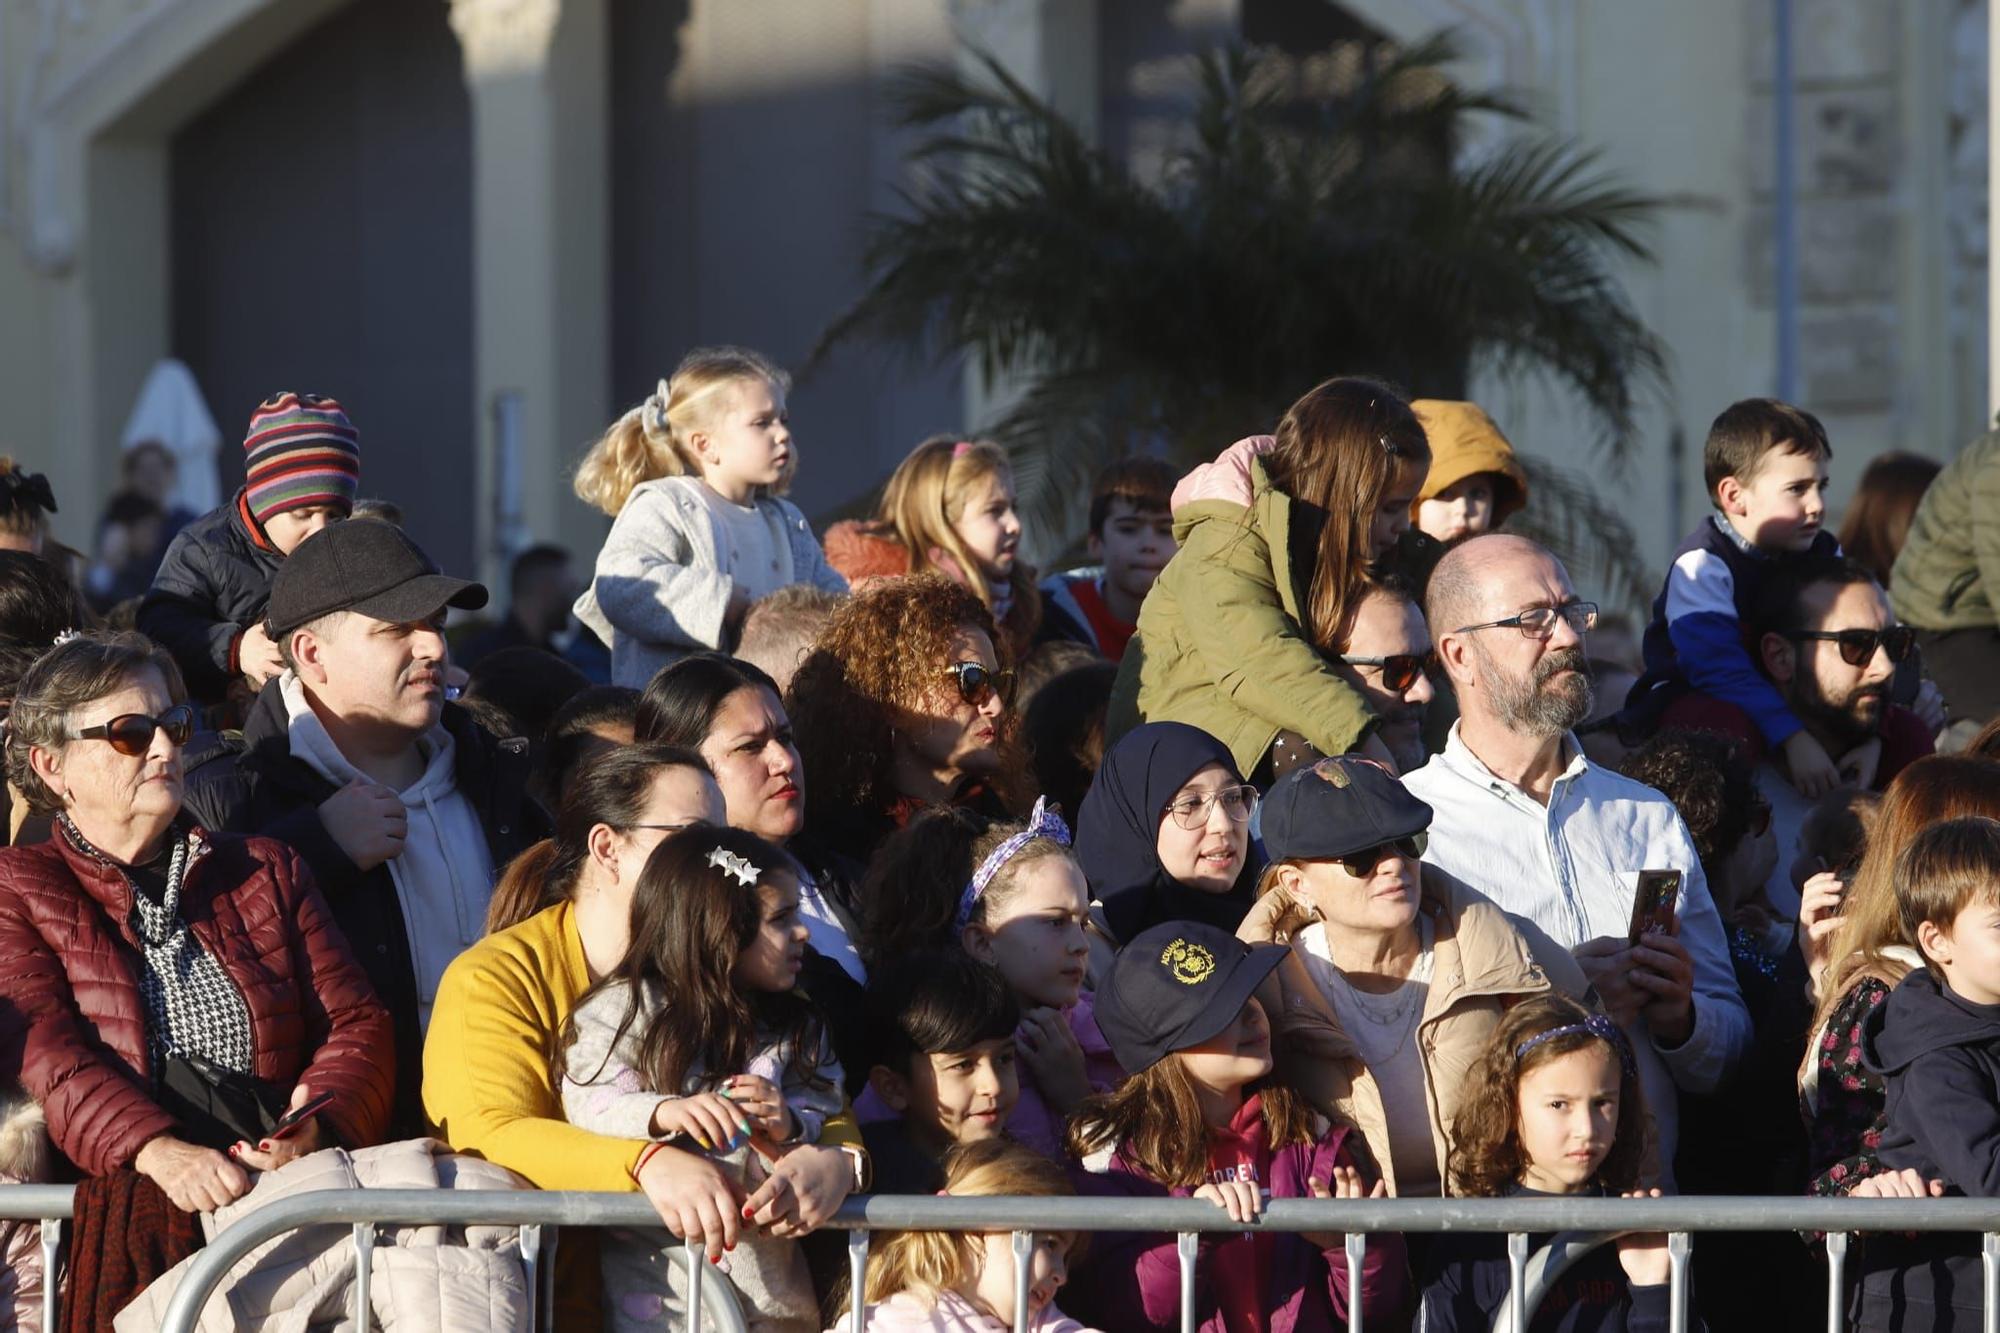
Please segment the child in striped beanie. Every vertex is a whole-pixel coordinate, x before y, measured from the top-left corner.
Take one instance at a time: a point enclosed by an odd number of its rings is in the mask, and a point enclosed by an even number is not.
[[[243,678],[258,688],[283,668],[275,646],[261,627],[271,583],[282,561],[315,531],[352,513],[359,480],[358,433],[339,403],[329,397],[284,391],[267,399],[253,412],[245,438],[245,483],[229,501],[181,531],[172,542],[138,614],[138,627],[172,652],[195,699],[205,703],[221,702],[232,680]]]

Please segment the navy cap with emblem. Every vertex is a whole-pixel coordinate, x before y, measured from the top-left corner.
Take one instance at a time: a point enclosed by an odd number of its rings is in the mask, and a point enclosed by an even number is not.
[[[1213,1038],[1234,1022],[1257,987],[1289,952],[1282,945],[1250,945],[1221,929],[1200,922],[1165,922],[1139,933],[1120,950],[1103,984],[1095,991],[1095,1018],[1116,1059],[1128,1075],[1138,1074],[1172,1052],[1197,1046]]]
[[[1378,763],[1352,756],[1330,756],[1289,771],[1260,802],[1262,839],[1271,860],[1334,859],[1426,831],[1432,822],[1433,809]]]

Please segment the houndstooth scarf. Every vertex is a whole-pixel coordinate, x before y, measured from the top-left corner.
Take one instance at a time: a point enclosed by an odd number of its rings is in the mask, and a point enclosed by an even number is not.
[[[180,892],[187,864],[200,850],[195,839],[184,833],[175,838],[161,901],[153,902],[126,868],[101,853],[80,833],[66,814],[57,816],[65,834],[79,851],[120,873],[133,889],[132,925],[144,964],[140,978],[150,1064],[156,1085],[168,1054],[200,1055],[244,1074],[252,1070],[251,1024],[245,1000],[215,958],[204,949],[180,915]]]

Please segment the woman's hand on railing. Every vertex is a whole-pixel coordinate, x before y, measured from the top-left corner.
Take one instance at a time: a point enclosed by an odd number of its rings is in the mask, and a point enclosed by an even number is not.
[[[839,1209],[854,1185],[854,1168],[845,1152],[837,1148],[802,1144],[786,1152],[772,1165],[769,1177],[742,1205],[742,1217],[767,1235],[780,1238],[796,1238],[817,1229]]]
[[[1620,1236],[1615,1243],[1620,1264],[1633,1286],[1659,1286],[1668,1284],[1671,1274],[1666,1234],[1658,1232],[1642,1232]],[[1621,1198],[1659,1198],[1662,1192],[1658,1189],[1627,1192]]]
[[[211,1212],[238,1199],[249,1190],[250,1180],[245,1170],[221,1153],[162,1134],[146,1143],[133,1160],[134,1169],[157,1184],[175,1206],[189,1213]]]
[[[636,1180],[668,1230],[682,1241],[704,1245],[711,1263],[719,1260],[725,1251],[733,1250],[738,1238],[740,1197],[732,1180],[710,1159],[670,1146],[651,1151]]]

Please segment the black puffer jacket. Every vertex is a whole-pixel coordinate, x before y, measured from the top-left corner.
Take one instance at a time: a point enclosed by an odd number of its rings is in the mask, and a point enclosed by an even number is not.
[[[422,1035],[419,1029],[419,997],[405,923],[391,872],[386,864],[364,872],[349,859],[319,819],[318,806],[337,791],[334,784],[290,752],[288,719],[280,691],[281,678],[272,680],[256,698],[241,733],[227,733],[205,751],[188,753],[186,809],[209,828],[275,837],[302,856],[376,991],[394,1018],[397,1069],[396,1102],[390,1138],[424,1133],[420,1096]],[[465,711],[447,702],[441,721],[455,742],[455,782],[479,816],[496,876],[513,856],[548,833],[545,816],[527,793],[531,762],[525,739],[497,740],[476,725]]]
[[[173,539],[137,615],[137,628],[167,648],[179,666],[191,695],[202,702],[220,702],[235,671],[235,646],[243,630],[264,617],[272,583],[284,557],[251,527],[244,510],[241,489],[229,501],[188,525]]]

